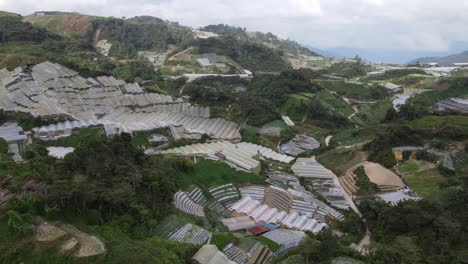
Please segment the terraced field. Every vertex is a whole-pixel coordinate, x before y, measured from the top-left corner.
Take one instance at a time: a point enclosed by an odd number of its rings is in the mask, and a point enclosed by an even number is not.
[[[441,175],[439,171],[435,166],[435,165],[427,162],[419,161],[409,161],[404,164],[398,167],[398,171],[402,174],[408,185],[408,186],[420,196],[425,197],[430,195],[440,189],[440,184],[446,183],[447,178]]]

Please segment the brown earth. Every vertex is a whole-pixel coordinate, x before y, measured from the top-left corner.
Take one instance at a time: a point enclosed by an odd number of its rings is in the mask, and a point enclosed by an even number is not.
[[[72,15],[63,15],[45,16],[41,16],[33,14],[28,16],[24,17],[23,21],[28,22],[36,26],[42,27],[56,33],[63,34],[76,33],[81,35],[85,34],[91,22],[95,17],[92,16],[76,14]]]

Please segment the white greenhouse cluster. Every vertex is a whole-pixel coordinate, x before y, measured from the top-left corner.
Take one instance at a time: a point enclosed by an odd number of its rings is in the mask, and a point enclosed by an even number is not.
[[[195,215],[195,216],[204,217],[205,215],[203,206],[198,204],[199,203],[194,202],[187,192],[184,192],[180,191],[174,194],[174,206],[178,209],[188,214]]]
[[[272,151],[273,150],[257,145],[249,143],[244,143],[244,142],[235,144],[225,141],[221,141],[217,142],[194,144],[156,152],[147,151],[147,153],[174,154],[189,156],[206,156],[216,160],[221,159],[225,161],[229,164],[237,168],[248,171],[258,172],[260,169],[260,161],[254,158],[259,155],[261,157],[287,163],[292,162],[295,158]]]
[[[196,263],[205,264],[236,264],[236,262],[230,260],[223,252],[219,251],[217,247],[214,245],[203,245],[198,251],[192,258]]]
[[[326,198],[328,202],[335,207],[343,209],[349,209],[349,204],[345,198],[345,194],[343,190],[338,183],[337,185],[338,179],[334,173],[330,170],[326,168],[312,157],[313,158],[298,158],[291,168],[296,176],[311,179],[313,189],[317,191]]]
[[[240,200],[240,196],[239,193],[232,183],[228,183],[230,184],[227,184],[210,188],[209,191],[210,193],[216,201],[225,206],[228,207],[233,204],[239,200]]]
[[[100,124],[95,120],[89,119],[91,120],[70,121],[60,122],[55,124],[51,124],[46,126],[37,127],[32,129],[36,137],[38,137],[42,139],[55,138],[62,136],[66,136],[71,135],[73,129],[89,127],[96,126]]]
[[[263,236],[277,243],[278,244],[282,245],[290,243],[299,243],[306,237],[305,233],[301,231],[284,229],[281,228],[279,229],[272,230],[262,235]]]
[[[197,245],[201,245],[203,244],[211,238],[211,233],[208,231],[202,228],[192,224],[188,223],[181,228],[179,229],[170,236],[169,239],[175,241],[188,243]]]
[[[48,155],[59,159],[63,159],[67,154],[73,152],[75,148],[71,147],[49,147],[47,148],[48,152]]]
[[[182,126],[188,131],[203,134],[207,134],[214,138],[236,141],[240,140],[239,128],[237,124],[220,118],[210,119],[210,108],[195,106],[180,100],[174,101],[171,96],[154,93],[144,93],[137,83],[130,84],[112,77],[102,76],[94,78],[83,78],[76,72],[61,65],[49,62],[44,62],[34,66],[28,71],[18,68],[12,71],[5,69],[0,70],[0,108],[7,111],[24,112],[37,116],[65,115],[74,119],[78,122],[85,122],[89,126],[100,124],[108,127],[107,131],[114,133],[147,130],[172,126]],[[54,126],[40,127],[35,130],[44,136],[71,129],[85,126],[75,123],[70,129],[70,124],[61,123]]]
[[[324,223],[320,223],[316,220],[310,218],[305,215],[301,215],[296,212],[288,213],[284,211],[280,211],[276,208],[273,208],[256,200],[248,196],[244,197],[238,202],[231,207],[231,210],[240,213],[244,214],[252,218],[257,222],[269,223],[282,226],[293,229],[301,230],[305,230],[317,233],[328,226]]]

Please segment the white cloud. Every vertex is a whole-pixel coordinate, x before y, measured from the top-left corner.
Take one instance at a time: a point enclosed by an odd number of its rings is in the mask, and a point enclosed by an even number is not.
[[[0,9],[27,14],[39,10],[50,10],[73,11],[89,14],[121,17],[122,16],[151,15],[175,21],[194,27],[217,23],[223,23],[246,27],[250,30],[268,31],[303,43],[322,47],[347,46],[362,48],[376,48],[439,51],[447,50],[453,41],[468,41],[468,32],[466,28],[468,22],[468,0],[298,0],[134,0],[75,0],[71,1],[55,0],[0,0]]]

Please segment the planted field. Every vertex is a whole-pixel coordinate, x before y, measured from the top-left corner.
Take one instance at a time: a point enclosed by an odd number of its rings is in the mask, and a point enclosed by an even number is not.
[[[357,164],[365,160],[367,155],[363,152],[350,149],[336,149],[327,152],[323,154],[318,157],[318,161],[323,164],[326,168],[330,169],[338,175],[342,175],[345,171]]]
[[[397,169],[399,173],[404,174],[414,173],[419,171],[433,169],[437,166],[436,165],[425,161],[411,160],[410,160],[399,166]]]
[[[433,129],[442,127],[446,125],[452,125],[468,127],[468,116],[454,115],[452,116],[429,116],[411,121],[409,125],[414,128],[429,128]]]
[[[286,101],[281,107],[281,111],[282,113],[287,115],[292,118],[296,119],[300,119],[304,116],[303,112],[296,110],[301,108],[301,106],[310,102],[311,98],[302,94],[291,94]]]
[[[265,182],[264,178],[255,174],[242,171],[237,171],[226,164],[222,162],[201,159],[193,167],[193,171],[187,172],[179,172],[176,176],[176,182],[180,187],[185,188],[193,184],[196,184],[202,187],[208,187],[216,185],[221,185],[229,183],[233,183],[234,185],[241,184],[264,184]]]
[[[300,255],[293,255],[289,257],[277,263],[280,264],[301,264],[306,263],[304,257],[303,257]]]
[[[340,113],[345,116],[349,116],[350,115],[354,112],[351,106],[347,103],[340,97],[331,93],[331,92],[324,90],[317,93],[317,97],[322,104],[328,108],[330,108],[339,113]]]
[[[379,132],[382,132],[389,128],[383,125],[377,126],[371,126],[364,128],[357,128],[349,129],[341,131],[334,136],[331,141],[331,144],[337,146],[346,146],[366,141],[374,139]]]
[[[78,133],[67,137],[56,139],[58,140],[48,142],[48,145],[53,146],[71,147],[75,147],[82,142],[85,142],[86,137],[87,138],[91,138],[96,137],[102,135],[104,135],[104,130],[100,127],[91,127],[87,128],[79,128]]]
[[[181,228],[186,224],[188,224],[186,222],[175,215],[171,215],[163,220],[154,230],[154,233],[159,236],[164,238],[168,238],[174,233]]]
[[[273,252],[279,251],[278,250],[282,247],[279,244],[263,236],[259,236],[258,238],[257,236],[257,240],[262,242],[267,245],[269,249]]]
[[[213,244],[217,246],[217,248],[221,250],[225,246],[230,243],[236,242],[238,239],[231,233],[214,233],[211,240],[211,244]]]
[[[373,86],[371,87],[359,84],[351,83],[347,83],[343,81],[318,81],[319,85],[324,88],[335,92],[343,96],[359,100],[372,101],[377,99],[381,99],[388,95],[384,88],[377,86]]]
[[[99,226],[80,226],[80,230],[86,228],[86,232],[91,232],[98,235],[103,238],[109,250],[105,255],[93,260],[92,263],[153,263],[158,261],[161,263],[183,263],[186,255],[192,256],[197,251],[197,246],[185,243],[167,240],[157,236],[144,240],[139,240],[131,238],[125,227],[121,224],[115,222]],[[56,263],[46,261],[44,263]]]
[[[392,103],[389,99],[384,99],[372,104],[365,104],[359,106],[359,112],[351,119],[360,125],[369,124],[373,125],[378,124],[383,121],[386,115],[388,110],[394,107]]]
[[[447,181],[447,179],[441,175],[437,169],[427,170],[418,172],[405,174],[404,177],[409,187],[419,195],[424,197],[429,196],[440,189],[439,185]]]

